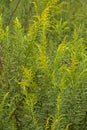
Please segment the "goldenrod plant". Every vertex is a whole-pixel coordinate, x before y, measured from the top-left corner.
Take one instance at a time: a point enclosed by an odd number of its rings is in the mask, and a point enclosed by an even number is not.
[[[72,0],[34,0],[4,0],[6,1],[1,0],[0,3],[0,66],[0,130],[87,130],[87,45],[86,16],[86,10],[87,2],[84,0],[83,1],[79,0],[78,1]]]

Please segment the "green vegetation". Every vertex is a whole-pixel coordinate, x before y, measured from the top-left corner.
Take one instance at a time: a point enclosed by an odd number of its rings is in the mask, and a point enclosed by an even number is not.
[[[86,17],[87,15],[87,4],[86,0],[36,0],[0,0],[0,130],[87,130],[87,29],[86,31],[87,23]]]

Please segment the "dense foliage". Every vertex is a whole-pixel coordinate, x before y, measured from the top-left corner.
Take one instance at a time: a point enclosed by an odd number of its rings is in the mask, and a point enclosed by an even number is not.
[[[86,17],[87,15],[87,4],[86,0],[36,0],[0,0],[0,64],[0,130],[87,130],[87,29],[86,31],[87,23]]]

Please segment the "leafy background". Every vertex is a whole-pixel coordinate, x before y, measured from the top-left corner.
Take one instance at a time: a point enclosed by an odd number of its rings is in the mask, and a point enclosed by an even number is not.
[[[87,42],[87,29],[86,31],[87,23],[86,17],[87,15],[87,2],[84,0],[42,0],[44,1],[36,0],[4,0],[0,0],[0,129],[3,130],[87,130]]]

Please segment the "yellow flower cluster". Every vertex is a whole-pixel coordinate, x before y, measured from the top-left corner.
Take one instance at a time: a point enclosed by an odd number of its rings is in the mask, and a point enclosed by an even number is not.
[[[23,80],[20,82],[19,83],[21,86],[28,87],[30,83],[32,80],[32,73],[31,69],[28,69],[23,66],[22,69],[23,67]]]

